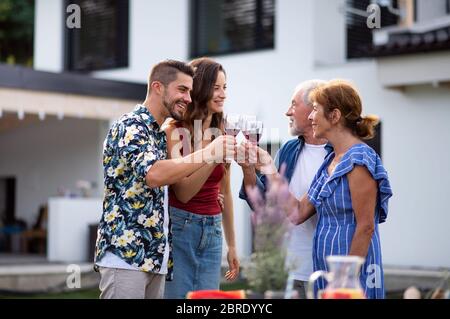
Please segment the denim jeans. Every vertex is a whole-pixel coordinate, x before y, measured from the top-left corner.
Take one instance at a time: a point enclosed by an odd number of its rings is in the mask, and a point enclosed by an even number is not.
[[[165,298],[174,299],[183,299],[189,291],[200,290],[219,289],[221,270],[222,248],[222,228],[221,224],[222,218],[221,214],[212,216],[195,214],[174,207],[170,207],[170,215],[172,224],[173,242],[173,256],[174,260],[173,281],[166,282],[165,293]]]

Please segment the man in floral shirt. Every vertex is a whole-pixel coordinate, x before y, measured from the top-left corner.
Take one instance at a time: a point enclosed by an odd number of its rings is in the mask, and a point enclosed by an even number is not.
[[[169,117],[180,120],[191,101],[193,69],[183,62],[168,60],[158,63],[152,70],[149,80],[146,100],[131,112],[124,115],[112,125],[104,143],[103,159],[104,171],[104,191],[103,214],[99,225],[95,261],[100,270],[101,278],[100,284],[101,298],[162,298],[164,291],[165,279],[171,280],[173,263],[171,252],[171,234],[169,230],[168,199],[167,186],[193,173],[208,162],[215,161],[222,162],[226,155],[235,154],[235,139],[229,136],[222,136],[216,139],[207,147],[180,160],[167,160],[166,136],[160,125]]]

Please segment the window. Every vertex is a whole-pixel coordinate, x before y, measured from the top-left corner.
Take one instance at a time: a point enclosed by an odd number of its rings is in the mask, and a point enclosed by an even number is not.
[[[33,65],[33,47],[34,25],[34,0],[0,0],[0,62],[3,63],[24,65],[30,67]]]
[[[274,48],[274,22],[275,0],[192,0],[191,5],[192,14],[191,15],[192,21],[191,25],[192,39],[191,56],[215,55],[239,52],[251,51],[261,49]]]
[[[352,11],[347,11],[346,17],[347,33],[347,59],[366,57],[371,56],[368,50],[372,45],[372,29],[367,27],[367,17],[362,15],[356,14]],[[396,25],[398,21],[398,16],[391,12],[387,6],[380,6],[380,16],[381,28],[391,25]],[[373,2],[370,0],[347,0],[347,8],[355,9],[366,13],[368,6]],[[392,4],[392,8],[397,9],[397,0],[390,1]]]
[[[116,68],[124,67],[128,66],[128,28],[129,0],[68,0],[67,5],[74,3],[80,6],[81,10],[81,28],[67,29],[66,46],[66,69],[73,71],[89,71]]]

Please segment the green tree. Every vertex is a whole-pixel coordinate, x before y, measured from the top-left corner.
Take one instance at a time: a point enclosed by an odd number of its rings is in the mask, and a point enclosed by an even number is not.
[[[32,66],[33,58],[33,46],[34,24],[34,12],[35,4],[34,0],[0,0],[0,62],[5,62],[11,64],[20,64],[30,66]]]

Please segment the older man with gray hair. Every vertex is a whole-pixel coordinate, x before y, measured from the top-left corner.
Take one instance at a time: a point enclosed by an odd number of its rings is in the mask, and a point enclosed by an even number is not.
[[[294,91],[289,108],[285,114],[289,119],[290,134],[298,138],[289,140],[281,147],[276,156],[275,161],[278,170],[285,164],[285,176],[289,183],[289,188],[292,194],[299,199],[307,192],[314,176],[318,170],[324,159],[331,149],[327,144],[326,140],[314,138],[312,127],[308,117],[312,110],[312,104],[309,98],[311,91],[325,82],[320,80],[311,80],[300,83]],[[303,224],[295,226],[292,230],[288,245],[288,262],[295,265],[295,269],[290,273],[294,281],[294,287],[302,299],[306,299],[306,284],[313,270],[312,252],[313,238],[317,223],[317,217],[313,216]],[[261,192],[265,192],[267,180],[265,175],[256,174],[255,166],[248,163],[240,163],[243,170],[243,186],[238,197],[244,200],[252,207],[245,191],[246,187],[258,186]]]

